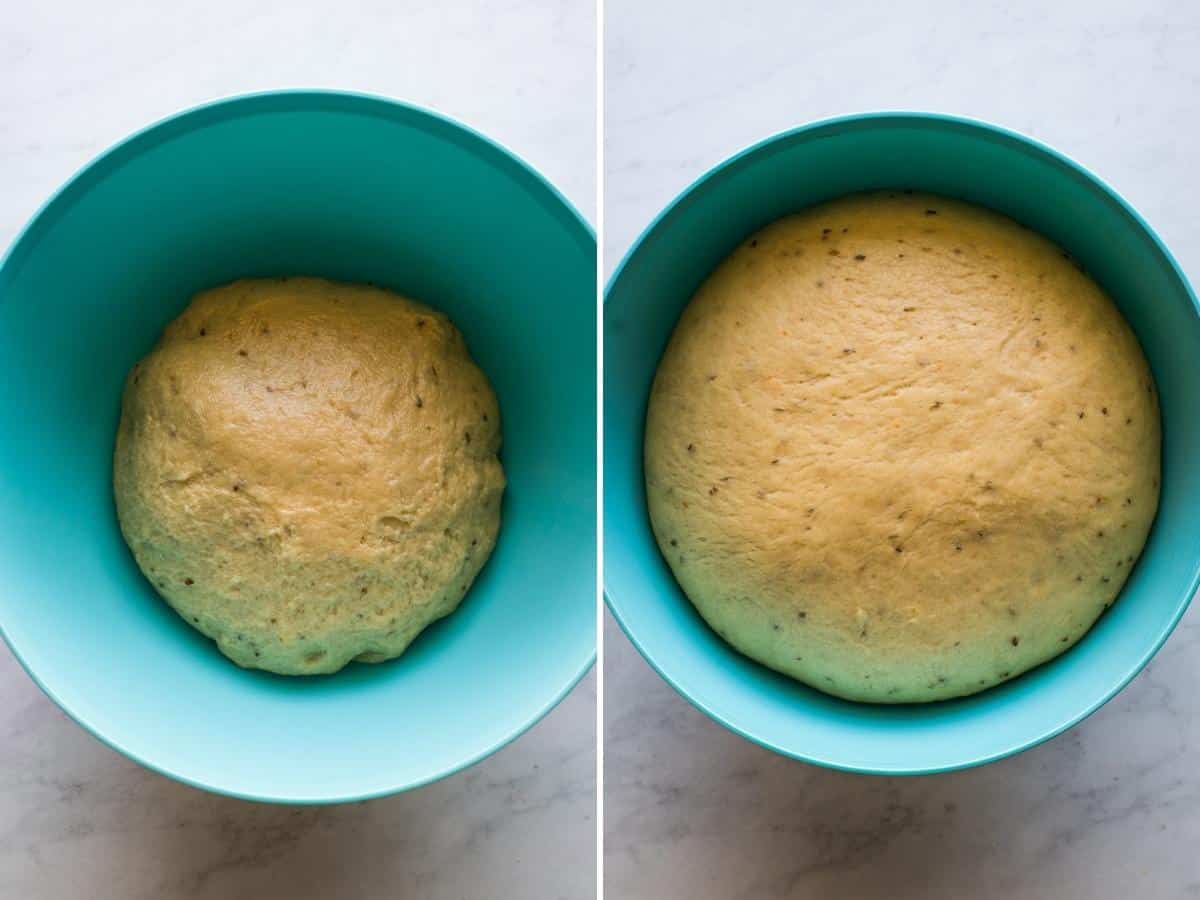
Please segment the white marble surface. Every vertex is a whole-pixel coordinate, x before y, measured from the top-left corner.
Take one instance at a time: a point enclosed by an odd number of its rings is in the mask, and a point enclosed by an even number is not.
[[[610,621],[606,636],[605,874],[608,900],[820,898],[958,900],[1200,897],[1200,788],[1194,762],[1199,751],[1200,609],[1194,609],[1147,671],[1097,715],[1055,740],[1011,760],[968,772],[917,779],[882,779],[835,773],[780,758],[733,735],[688,705],[651,671]],[[1048,141],[1100,173],[1146,215],[1195,279],[1200,279],[1200,175],[1200,8],[1189,2],[917,2],[895,4],[848,0],[831,3],[607,0],[605,215],[608,271],[655,212],[708,167],[758,138],[817,117],[878,108],[929,108],[993,120]]]
[[[407,795],[336,808],[275,808],[207,795],[148,772],[99,744],[69,721],[28,679],[4,649],[0,649],[0,897],[28,900],[273,900],[277,898],[526,898],[546,900],[595,896],[595,680],[592,674],[547,719],[500,753],[459,775]],[[590,0],[456,0],[433,4],[340,0],[336,3],[225,0],[100,3],[60,2],[5,4],[0,21],[0,245],[5,246],[45,197],[87,160],[131,131],[178,109],[223,95],[277,87],[335,87],[403,97],[465,121],[515,150],[550,178],[591,219],[595,220],[594,9]]]

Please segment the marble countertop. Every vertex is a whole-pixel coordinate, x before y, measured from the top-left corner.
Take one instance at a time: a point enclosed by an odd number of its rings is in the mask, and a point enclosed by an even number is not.
[[[610,620],[605,637],[605,879],[610,900],[821,898],[956,900],[1200,897],[1200,785],[1194,763],[1200,748],[1200,608],[1194,608],[1147,670],[1101,711],[1062,736],[1015,758],[972,771],[922,778],[874,778],[827,771],[779,757],[730,733],[688,704],[653,673]],[[911,2],[900,5],[848,0],[810,11],[784,0],[745,5],[683,0],[606,0],[605,267],[610,271],[653,215],[697,176],[741,147],[772,133],[818,117],[872,109],[932,109],[992,120],[1047,141],[1102,175],[1146,216],[1194,279],[1200,278],[1200,180],[1194,168],[1200,145],[1200,8],[1184,2]]]
[[[67,719],[28,679],[5,649],[0,649],[0,897],[28,900],[272,900],[276,898],[372,898],[578,900],[595,896],[595,677],[593,673],[539,725],[493,757],[435,785],[391,798],[339,807],[275,807],[212,796],[151,773],[98,743]],[[54,1],[6,8],[0,31],[0,244],[5,247],[42,201],[91,157],[137,128],[187,106],[225,95],[279,87],[330,87],[391,95],[437,109],[481,130],[522,155],[560,188],[590,220],[595,220],[595,22],[592,4],[575,0],[467,0],[427,5],[341,0],[335,5],[277,0],[99,3]]]

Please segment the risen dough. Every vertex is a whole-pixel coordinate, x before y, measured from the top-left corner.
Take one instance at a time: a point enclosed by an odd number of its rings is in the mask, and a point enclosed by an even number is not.
[[[504,478],[497,454],[501,442],[495,395],[452,323],[438,312],[380,289],[309,278],[244,280],[199,294],[127,378],[114,461],[115,498],[122,531],[141,569],[171,606],[238,664],[288,674],[334,672],[353,659],[374,663],[400,655],[421,629],[455,609],[495,544]]]
[[[776,222],[750,238],[710,275],[684,312],[657,371],[646,422],[645,468],[650,516],[660,547],[683,589],[709,624],[741,653],[826,692],[856,700],[887,702],[929,701],[977,692],[1050,659],[1075,643],[1116,597],[1144,544],[1158,503],[1161,427],[1151,374],[1132,331],[1100,288],[1048,240],[995,213],[939,197],[890,192],[848,197]]]

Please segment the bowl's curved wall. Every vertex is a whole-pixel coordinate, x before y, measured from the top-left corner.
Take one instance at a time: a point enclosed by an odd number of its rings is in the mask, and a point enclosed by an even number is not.
[[[826,121],[769,139],[729,160],[696,182],[644,232],[610,282],[605,309],[605,584],[609,606],[640,651],[684,696],[730,728],[779,752],[818,763],[867,772],[916,773],[956,768],[992,760],[1035,744],[1074,724],[1107,700],[1141,669],[1181,617],[1200,578],[1200,526],[1193,511],[1200,499],[1200,418],[1193,412],[1200,399],[1200,325],[1195,298],[1171,257],[1144,222],[1103,183],[1049,149],[1002,129],[946,116],[884,113]],[[888,187],[909,188],[954,196],[999,210],[1053,239],[1073,254],[1112,296],[1137,332],[1157,380],[1164,423],[1163,489],[1158,517],[1147,548],[1117,603],[1073,650],[1012,682],[964,700],[895,708],[852,704],[825,696],[757,665],[736,653],[707,628],[678,588],[655,546],[645,510],[641,460],[643,416],[653,373],[679,314],[700,282],[747,234],[790,211],[849,192]]]
[[[594,656],[595,514],[595,241],[586,225],[553,189],[508,153],[471,131],[432,114],[378,98],[323,92],[282,92],[223,101],[175,117],[136,135],[86,168],[36,215],[0,268],[0,626],[27,669],[62,707],[105,741],[159,770],[204,787],[268,800],[325,801],[367,796],[425,783],[475,760],[520,733],[553,705],[586,670]],[[238,277],[301,274],[377,283],[436,306],[455,321],[499,394],[508,485],[498,548],[458,612],[432,628],[395,664],[353,667],[332,678],[294,680],[238,670],[169,610],[138,572],[117,530],[111,495],[111,456],[123,377],[194,292]]]

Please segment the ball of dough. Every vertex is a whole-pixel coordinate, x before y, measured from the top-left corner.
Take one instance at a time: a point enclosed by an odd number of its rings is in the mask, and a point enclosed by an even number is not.
[[[115,498],[121,529],[142,571],[172,607],[237,664],[285,674],[330,673],[352,661],[377,662],[399,656],[422,629],[455,609],[495,545],[505,480],[499,459],[500,425],[496,399],[487,379],[471,359],[460,333],[444,315],[384,290],[311,278],[242,280],[198,295],[127,378],[114,458]]]
[[[650,517],[659,545],[680,585],[709,624],[734,647],[757,661],[830,694],[865,702],[922,702],[970,694],[1017,675],[1069,649],[1113,602],[1143,547],[1156,510],[1160,475],[1160,424],[1152,375],[1132,331],[1103,291],[1054,244],[999,214],[940,197],[884,192],[844,198],[778,221],[751,237],[709,276],[683,313],[656,374],[646,421],[645,474]]]

